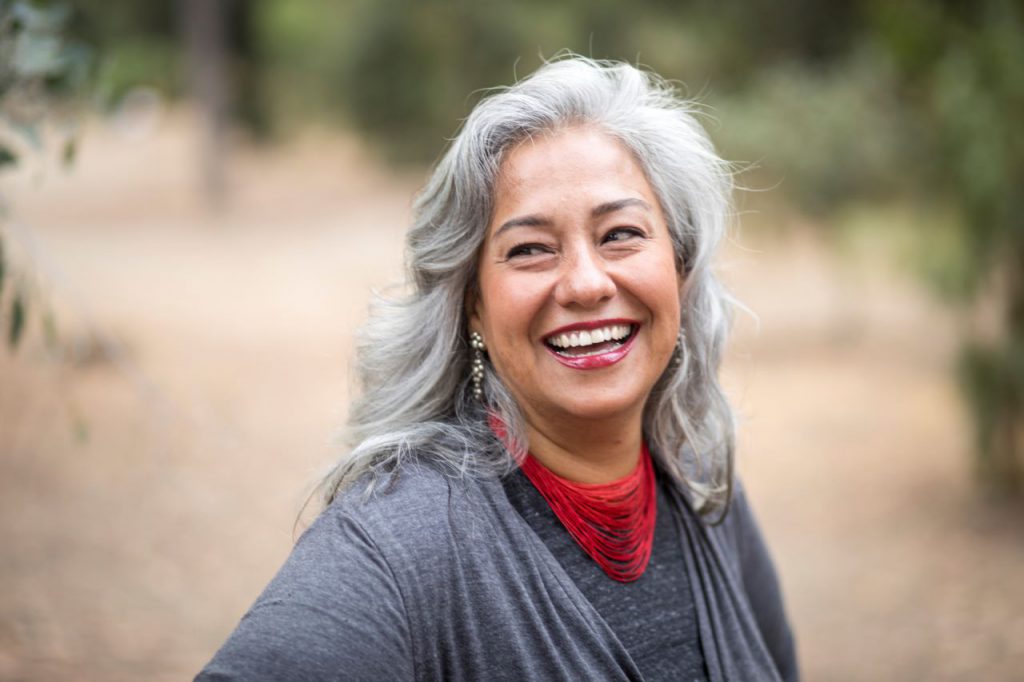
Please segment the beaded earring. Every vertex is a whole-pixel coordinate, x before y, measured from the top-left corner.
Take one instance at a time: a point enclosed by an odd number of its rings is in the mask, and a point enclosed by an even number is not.
[[[471,373],[472,391],[474,396],[477,400],[482,402],[482,382],[484,371],[484,367],[483,352],[487,350],[482,336],[478,332],[474,331],[470,335],[470,345],[472,349],[471,356]]]
[[[673,351],[672,357],[670,362],[674,365],[679,365],[682,361],[683,355],[685,351],[685,338],[683,330],[681,328],[677,337],[677,343]]]

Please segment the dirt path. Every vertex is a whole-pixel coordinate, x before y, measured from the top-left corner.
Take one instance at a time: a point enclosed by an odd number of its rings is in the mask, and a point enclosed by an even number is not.
[[[12,181],[5,189],[20,222],[31,226],[60,323],[64,360],[47,359],[35,327],[17,358],[0,352],[0,597],[0,680],[181,679],[191,674],[211,655],[287,554],[306,486],[332,455],[331,439],[345,412],[352,335],[365,314],[370,288],[392,283],[400,273],[401,237],[416,179],[390,177],[346,140],[316,135],[284,150],[241,153],[234,176],[235,202],[217,218],[200,211],[191,185],[188,122],[176,116],[146,138],[93,129],[72,175]],[[990,511],[972,497],[967,470],[969,439],[948,369],[955,341],[951,322],[920,294],[867,262],[839,268],[827,250],[798,228],[787,236],[748,236],[728,249],[721,269],[740,297],[760,315],[760,332],[742,317],[725,374],[743,418],[740,465],[780,567],[809,680],[1010,680],[1024,668],[1024,516]]]

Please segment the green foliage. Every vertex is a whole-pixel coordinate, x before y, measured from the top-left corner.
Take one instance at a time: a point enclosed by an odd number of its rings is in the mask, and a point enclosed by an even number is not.
[[[62,163],[66,166],[72,165],[76,157],[78,148],[77,141],[73,138],[66,140],[62,147],[61,158]]]
[[[829,217],[865,202],[920,206],[919,239],[912,263],[944,298],[968,309],[993,292],[1005,306],[997,339],[968,345],[961,371],[964,388],[974,406],[981,450],[994,458],[1011,444],[1024,417],[1024,377],[1015,364],[1024,353],[1024,212],[1016,207],[1024,176],[1024,8],[1018,0],[836,0],[750,0],[743,2],[648,0],[585,0],[501,2],[488,0],[250,0],[230,4],[228,46],[242,101],[235,110],[248,122],[266,126],[289,118],[322,119],[350,124],[394,161],[429,162],[487,88],[512,82],[561,50],[640,63],[689,85],[689,93],[712,105],[722,123],[711,132],[727,157],[757,167],[745,184],[779,189],[805,211]],[[157,85],[172,95],[181,91],[182,46],[176,35],[175,1],[77,0],[71,26],[112,55],[101,80],[113,96],[139,84]],[[61,11],[0,0],[0,99],[30,76],[47,92],[74,91],[73,45],[54,30]],[[22,146],[39,147],[38,110],[24,110],[25,97],[16,114],[3,110],[7,132],[20,140],[0,139],[0,170],[15,162]],[[31,36],[32,47],[16,50],[11,27]],[[14,20],[13,6],[32,20]]]
[[[513,76],[509,68],[516,56],[501,9],[503,4],[478,3],[402,2],[394,0],[377,4],[366,25],[366,30],[352,46],[353,56],[346,76],[358,97],[350,102],[349,110],[354,122],[386,145],[392,157],[404,161],[429,158],[436,154],[453,122],[465,115],[471,105],[464,94],[482,86],[480,82],[503,68],[507,71],[498,82],[507,81]]]
[[[48,309],[43,312],[41,316],[43,335],[43,339],[47,349],[54,354],[58,352],[59,338],[56,320],[55,316],[52,310]]]
[[[46,6],[0,0],[0,124],[0,140],[0,168],[17,164],[20,145],[39,151],[42,146],[40,127],[48,120],[56,120],[67,128],[73,111],[86,87],[92,62],[90,52],[84,45],[65,36],[64,28],[70,17],[70,7],[62,4]]]
[[[737,93],[711,100],[720,122],[713,134],[726,157],[754,165],[759,170],[757,183],[779,188],[806,210],[820,214],[834,211],[852,198],[884,200],[907,190],[902,161],[908,155],[905,132],[907,121],[892,94],[893,76],[883,56],[866,49],[844,61],[821,68],[791,61],[762,71]]]
[[[262,67],[255,72],[254,96],[269,118],[269,127],[280,128],[297,119],[304,124],[323,118],[337,122],[346,110],[345,101],[353,94],[345,75],[352,42],[359,27],[354,17],[365,2],[342,3],[325,0],[309,0],[302,2],[291,0],[265,0],[254,7],[252,19],[253,41],[261,45],[263,56]]]
[[[178,22],[176,3],[171,0],[154,0],[143,2],[132,0],[74,0],[74,11],[64,27],[65,31],[77,36],[103,53],[104,58],[96,73],[96,91],[102,94],[106,102],[115,101],[133,88],[140,86],[156,87],[169,95],[183,93],[181,73],[182,63],[178,41]]]
[[[1018,495],[1024,492],[1024,455],[1019,432],[1020,414],[1024,404],[1021,389],[1024,384],[1024,343],[1019,339],[1009,339],[998,343],[970,344],[963,349],[958,367],[959,379],[971,409],[978,443],[976,472],[983,485],[999,495]]]
[[[668,0],[640,0],[627,4],[611,0],[566,0],[554,3],[537,0],[507,3],[490,0],[253,0],[228,4],[229,35],[227,41],[242,102],[235,109],[247,122],[266,127],[296,119],[324,118],[356,126],[394,160],[430,161],[479,97],[481,89],[510,83],[561,50],[646,64],[667,77],[690,83],[701,95],[707,85],[734,93],[774,64],[807,63],[822,68],[841,58],[855,41],[865,21],[862,3],[755,0],[740,5],[706,0],[679,3]],[[175,32],[177,5],[171,0],[140,3],[129,0],[76,0],[75,27],[109,56],[100,77],[106,92],[115,97],[137,84],[155,85],[170,94],[181,93],[182,45]]]
[[[969,301],[976,287],[977,274],[969,259],[964,256],[973,249],[971,233],[964,229],[956,209],[949,209],[944,211],[932,210],[919,217],[918,230],[919,234],[911,263],[913,267],[932,288],[944,299],[959,302]]]
[[[912,132],[933,150],[933,162],[921,169],[922,196],[941,195],[956,211],[955,252],[948,252],[945,268],[957,285],[940,290],[964,306],[979,305],[983,297],[993,296],[1001,303],[1002,315],[995,339],[967,341],[960,368],[961,383],[974,413],[979,456],[979,472],[989,487],[1024,495],[1024,229],[1024,214],[1019,209],[1019,193],[1024,184],[1024,139],[1018,132],[1024,113],[1024,7],[1007,0],[991,0],[968,5],[916,1],[877,4],[873,7],[878,43],[889,51],[899,71],[903,100],[919,125]]]
[[[986,282],[1006,249],[1020,250],[1024,239],[1024,222],[1016,206],[1018,189],[1024,185],[1024,140],[1017,132],[1024,115],[1024,16],[1019,5],[998,0],[973,4],[970,9],[954,12],[950,5],[917,2],[879,4],[879,42],[888,48],[901,72],[905,103],[915,114],[918,127],[914,132],[932,151],[932,163],[922,166],[918,174],[927,193],[939,192],[953,200],[961,214],[962,228],[971,235],[962,254],[971,269],[970,295]]]
[[[608,0],[504,3],[433,0],[360,0],[349,2],[267,0],[259,4],[254,23],[266,64],[263,98],[272,102],[280,115],[321,111],[344,119],[369,136],[392,160],[425,161],[434,158],[459,120],[468,113],[485,88],[506,84],[536,68],[543,59],[566,49],[597,58],[612,58],[647,64],[667,77],[704,85],[710,77],[727,84],[741,81],[736,75],[758,60],[742,32],[757,30],[742,11],[716,18],[711,4],[700,3],[688,10],[670,2],[647,0],[627,6]],[[760,37],[763,44],[789,39],[781,18],[774,34]]]
[[[25,298],[21,291],[16,291],[11,304],[8,326],[8,344],[12,349],[16,348],[21,338],[25,323],[27,303]]]
[[[105,102],[117,102],[128,92],[140,86],[153,87],[168,95],[181,95],[184,91],[181,56],[176,46],[168,40],[140,37],[117,40],[104,54],[104,61],[97,75],[97,91],[102,93]]]
[[[25,153],[37,153],[43,149],[43,127],[52,122],[66,136],[61,146],[63,162],[70,163],[74,156],[74,137],[68,133],[73,130],[74,116],[87,88],[92,63],[91,52],[81,43],[70,38],[65,31],[72,13],[67,4],[45,4],[0,0],[0,171],[14,169]],[[22,339],[28,322],[29,294],[32,290],[30,273],[14,268],[0,234],[0,294],[4,293],[5,280],[13,273],[15,282],[6,315],[0,315],[0,324],[6,323],[7,346],[14,351]],[[0,204],[0,214],[6,213],[6,206]],[[55,334],[55,325],[51,320],[50,325]]]

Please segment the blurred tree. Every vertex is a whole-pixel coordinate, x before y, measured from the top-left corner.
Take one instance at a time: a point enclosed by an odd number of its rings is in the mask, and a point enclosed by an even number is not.
[[[91,65],[91,53],[83,44],[69,37],[66,30],[71,11],[67,5],[37,6],[29,3],[0,0],[0,172],[13,170],[24,157],[40,153],[44,148],[48,132],[55,132],[62,148],[61,157],[65,163],[71,163],[75,153],[76,115],[82,104]],[[8,346],[14,350],[27,328],[29,302],[42,298],[34,295],[34,277],[14,255],[8,235],[0,229],[0,328],[4,328]],[[45,300],[39,300],[44,336],[47,342],[53,344],[55,332],[53,318]],[[0,219],[5,219],[9,207],[0,198]]]
[[[70,19],[69,29],[105,55],[98,74],[98,87],[107,103],[115,103],[131,89],[141,86],[152,86],[171,96],[182,95],[185,90],[181,54],[178,48],[178,25],[174,0],[153,0],[149,2],[135,2],[131,0],[73,0],[74,11]]]
[[[730,62],[716,59],[719,50],[734,50],[738,44],[722,39],[711,48],[704,36],[712,20],[686,14],[675,4],[657,0],[639,0],[628,7],[611,0],[568,0],[558,3],[529,0],[514,4],[485,0],[386,0],[333,3],[268,0],[260,27],[272,52],[307,65],[322,75],[312,96],[328,101],[393,161],[427,162],[439,152],[455,123],[468,113],[485,88],[512,83],[517,77],[534,70],[544,59],[566,49],[597,58],[613,58],[652,65],[668,77],[681,77],[709,65]],[[289,81],[274,84],[286,92],[300,82],[309,83],[308,71]],[[292,93],[285,98],[305,99]]]
[[[186,47],[186,60],[191,92],[198,105],[201,118],[202,138],[199,146],[201,187],[202,193],[209,207],[216,208],[223,204],[225,192],[226,137],[230,104],[233,98],[233,85],[228,72],[226,3],[222,0],[183,0],[180,4],[181,19]]]
[[[939,290],[967,310],[978,309],[987,292],[998,291],[1002,305],[999,329],[972,333],[966,344],[960,371],[976,417],[982,478],[1005,491],[1024,491],[1024,273],[1024,232],[1013,195],[1022,184],[1023,139],[1014,128],[1023,119],[1024,31],[1021,0],[855,0],[722,3],[717,0],[640,0],[627,4],[610,0],[521,1],[462,0],[216,0],[225,7],[227,82],[240,95],[231,115],[265,132],[291,115],[306,123],[317,116],[354,126],[392,160],[422,163],[435,157],[456,122],[469,112],[484,88],[512,82],[561,50],[643,64],[694,89],[687,93],[714,105],[723,123],[711,132],[729,157],[753,163],[803,210],[825,217],[851,203],[907,198],[958,216],[957,228],[930,227],[926,255]],[[175,0],[77,0],[83,26],[116,58],[105,79],[116,94],[144,79],[172,94],[182,93],[182,41],[175,31]]]
[[[1020,192],[1024,185],[1024,139],[1019,129],[1024,117],[1024,7],[1010,0],[987,0],[973,3],[916,1],[897,3],[877,1],[870,4],[876,39],[889,51],[899,75],[902,99],[914,113],[915,131],[928,153],[919,170],[924,201],[949,203],[958,216],[957,237],[935,269],[935,283],[944,294],[968,308],[976,308],[993,292],[1001,303],[997,329],[970,328],[961,361],[961,378],[974,413],[978,442],[978,472],[985,483],[999,492],[1024,495],[1024,213],[1020,209]]]
[[[188,46],[186,12],[187,0],[152,0],[146,3],[129,0],[71,0],[76,11],[72,14],[70,30],[104,54],[98,85],[108,101],[115,102],[132,89],[140,86],[155,87],[168,96],[177,97],[187,94],[190,86],[187,64]],[[258,133],[266,131],[269,125],[265,97],[262,91],[262,73],[266,66],[255,20],[265,0],[216,0],[191,11],[215,11],[221,18],[225,58],[226,82],[233,95],[229,101],[228,115]]]
[[[354,41],[346,78],[356,96],[348,99],[348,108],[354,123],[384,143],[391,158],[402,162],[428,159],[439,151],[453,122],[464,116],[470,106],[466,94],[478,88],[498,71],[506,71],[496,82],[506,82],[512,78],[511,65],[515,63],[517,54],[504,3],[384,0],[374,4],[364,17],[364,31]]]
[[[171,98],[190,94],[196,102],[200,117],[202,137],[198,146],[200,188],[208,204],[214,206],[221,204],[226,186],[224,159],[230,123],[241,123],[258,135],[265,135],[270,129],[260,74],[263,65],[261,45],[256,38],[254,19],[261,3],[257,0],[157,0],[141,3],[124,0],[74,0],[77,11],[74,15],[74,29],[103,51],[104,59],[99,76],[98,90],[103,94],[104,104],[115,104],[136,87],[155,88]]]
[[[812,65],[790,59],[755,72],[744,85],[712,99],[714,110],[721,123],[712,133],[725,157],[753,166],[743,179],[748,185],[776,187],[792,202],[827,226],[830,222],[828,218],[852,202],[887,201],[907,193],[909,186],[906,160],[914,143],[905,133],[910,121],[895,91],[896,80],[888,61],[876,51],[860,45],[856,51],[833,63]]]

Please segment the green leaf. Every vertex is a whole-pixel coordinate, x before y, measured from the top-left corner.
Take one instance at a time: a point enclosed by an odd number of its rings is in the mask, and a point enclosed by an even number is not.
[[[83,415],[77,402],[73,398],[69,398],[66,404],[70,421],[71,434],[78,445],[83,445],[87,443],[89,439],[89,424]]]
[[[10,165],[16,165],[18,158],[11,150],[4,146],[0,146],[0,168]]]
[[[73,164],[77,154],[77,139],[71,138],[64,143],[61,156],[62,156],[62,162],[65,167],[69,167]]]
[[[75,441],[80,445],[85,445],[89,439],[89,430],[88,425],[84,419],[79,415],[76,414],[73,419],[72,424],[72,431]]]
[[[26,313],[26,305],[25,300],[21,292],[16,293],[11,305],[10,324],[8,342],[11,349],[15,349],[22,336],[24,330]]]
[[[25,32],[18,36],[12,58],[12,66],[16,74],[24,79],[40,78],[60,73],[65,68],[61,53],[61,40],[59,36]]]
[[[27,31],[35,33],[52,33],[61,30],[69,18],[71,9],[65,2],[49,6],[40,6],[36,3],[24,1],[15,2],[11,8],[11,13]]]
[[[59,340],[55,316],[52,310],[48,308],[42,315],[42,321],[45,345],[50,352],[55,354],[58,348],[58,342]]]

